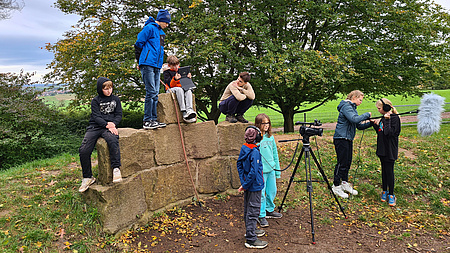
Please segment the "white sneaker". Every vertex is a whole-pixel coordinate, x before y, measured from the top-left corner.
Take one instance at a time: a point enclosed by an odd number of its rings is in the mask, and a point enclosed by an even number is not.
[[[349,193],[353,195],[357,195],[358,193],[358,191],[354,190],[351,185],[351,184],[345,181],[342,181],[341,186],[342,186],[342,190]]]
[[[119,168],[114,168],[113,173],[113,183],[118,183],[122,181],[122,179],[121,172]]]
[[[338,186],[333,185],[332,187],[332,191],[337,195],[343,198],[348,198],[348,194],[344,192],[342,188],[342,184]]]
[[[83,178],[82,183],[79,189],[79,192],[85,192],[89,187],[91,185],[95,182],[96,179],[93,177],[89,178]]]

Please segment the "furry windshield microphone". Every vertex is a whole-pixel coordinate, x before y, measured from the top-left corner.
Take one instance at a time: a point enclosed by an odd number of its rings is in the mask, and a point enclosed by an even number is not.
[[[418,118],[417,129],[419,134],[423,136],[429,136],[435,132],[438,132],[440,129],[441,120],[441,115],[444,110],[444,105],[445,99],[442,97],[433,93],[429,93],[431,94],[426,94],[422,97],[417,118]]]

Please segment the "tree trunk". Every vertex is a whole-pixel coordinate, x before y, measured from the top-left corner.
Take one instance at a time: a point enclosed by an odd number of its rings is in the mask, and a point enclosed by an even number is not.
[[[294,132],[294,124],[293,120],[294,112],[293,107],[290,108],[282,109],[282,111],[284,122],[284,133]]]

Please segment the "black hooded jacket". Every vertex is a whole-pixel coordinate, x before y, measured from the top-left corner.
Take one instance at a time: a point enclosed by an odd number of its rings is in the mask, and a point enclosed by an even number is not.
[[[94,97],[91,103],[91,116],[89,122],[89,128],[105,128],[108,122],[113,122],[117,127],[120,122],[122,118],[122,110],[121,103],[119,97],[114,95],[106,96],[103,94],[102,85],[110,79],[103,77],[99,77],[97,81],[97,88],[98,96]]]

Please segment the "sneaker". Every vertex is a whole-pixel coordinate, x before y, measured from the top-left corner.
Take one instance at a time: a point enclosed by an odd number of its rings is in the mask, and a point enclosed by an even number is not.
[[[260,218],[258,220],[259,225],[260,223],[260,227],[268,227],[269,225],[269,224],[265,217]]]
[[[89,178],[83,178],[82,183],[79,189],[79,192],[85,192],[89,187],[89,186],[93,184],[93,183],[97,180],[93,177]]]
[[[351,185],[350,183],[344,181],[341,183],[342,189],[342,190],[349,193],[353,195],[357,195],[358,193],[358,191],[354,190]]]
[[[187,119],[182,119],[187,123],[195,123],[197,120],[197,118],[193,117],[195,118]]]
[[[244,115],[237,114],[236,117],[235,117],[238,122],[244,123],[248,123],[248,119],[247,121],[243,116]]]
[[[252,242],[246,241],[245,243],[245,247],[249,248],[253,248],[262,249],[266,247],[267,247],[268,243],[268,242],[260,240],[260,239],[255,240],[257,241]]]
[[[146,121],[148,122],[144,122],[143,128],[147,130],[150,129],[155,129],[159,126],[154,122],[156,121]]]
[[[256,229],[255,232],[256,236],[259,237],[264,236],[265,235],[265,231],[261,229]],[[244,236],[246,237],[246,233]]]
[[[189,109],[186,113],[186,117],[185,115],[184,119],[188,120],[196,117],[197,116],[195,111],[194,111],[190,109],[190,111]]]
[[[122,181],[122,179],[121,172],[119,168],[114,168],[113,171],[113,183],[118,183]]]
[[[388,200],[389,206],[395,206],[396,204],[396,199],[395,195],[388,195]]]
[[[381,201],[384,202],[386,201],[387,196],[387,192],[386,191],[382,191],[381,196]]]
[[[154,122],[157,126],[157,128],[163,128],[167,126],[165,123],[159,122],[155,120]]]
[[[282,214],[275,211],[269,212],[266,211],[266,218],[281,218],[283,215]]]
[[[238,120],[234,117],[236,116],[230,115],[226,115],[226,119],[225,120],[231,123],[236,123],[237,121]]]
[[[348,194],[344,192],[342,188],[342,184],[338,186],[333,185],[332,188],[332,192],[333,190],[334,194],[338,195],[340,197],[344,198],[348,198]]]

